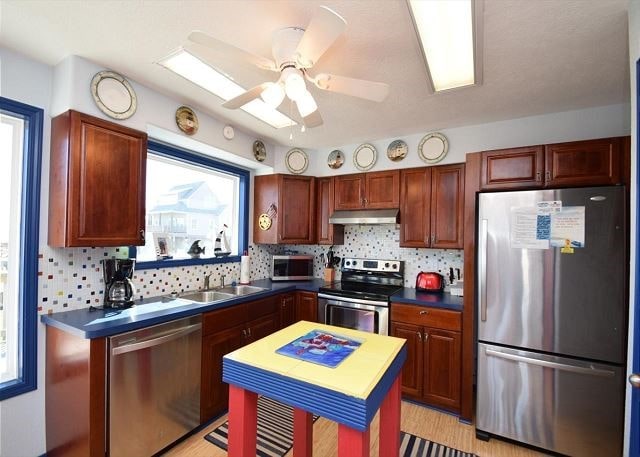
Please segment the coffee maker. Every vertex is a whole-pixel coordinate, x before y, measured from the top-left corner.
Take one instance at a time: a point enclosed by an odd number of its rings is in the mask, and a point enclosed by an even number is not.
[[[132,281],[135,263],[135,259],[103,259],[102,262],[105,287],[104,308],[127,308],[133,306],[133,299],[135,292],[135,287]]]

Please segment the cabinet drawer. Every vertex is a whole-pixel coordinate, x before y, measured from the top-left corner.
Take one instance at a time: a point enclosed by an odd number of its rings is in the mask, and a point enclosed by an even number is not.
[[[211,333],[218,332],[239,325],[244,325],[247,320],[248,314],[248,308],[247,304],[240,304],[217,310],[206,313],[203,314],[203,335],[207,335]]]
[[[246,304],[248,313],[247,317],[249,320],[264,316],[265,315],[274,313],[278,312],[278,303],[280,296],[274,296],[249,302]]]
[[[461,313],[458,311],[453,311],[428,307],[410,305],[404,304],[392,303],[391,308],[391,321],[402,322],[429,327],[447,330],[461,331]]]

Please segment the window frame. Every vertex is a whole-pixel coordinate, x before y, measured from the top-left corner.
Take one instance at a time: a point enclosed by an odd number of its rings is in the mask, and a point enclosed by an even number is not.
[[[248,249],[250,171],[218,160],[212,157],[193,151],[149,139],[147,147],[147,158],[151,154],[214,170],[233,174],[239,176],[239,185],[238,194],[239,198],[238,219],[238,226],[240,231],[238,235],[239,247],[238,255],[232,255],[225,257],[216,257],[192,259],[172,259],[145,261],[136,262],[136,269],[141,270],[159,268],[168,268],[184,266],[215,264],[225,263],[240,262],[241,254]],[[136,257],[136,247],[130,247],[130,257]],[[147,215],[145,207],[145,221]]]
[[[0,110],[10,115],[23,117],[25,124],[22,163],[22,185],[20,217],[20,245],[19,249],[20,267],[18,282],[18,358],[17,362],[18,374],[16,379],[0,383],[0,401],[37,389],[37,365],[38,263],[40,216],[42,148],[44,111],[45,110],[0,96]]]

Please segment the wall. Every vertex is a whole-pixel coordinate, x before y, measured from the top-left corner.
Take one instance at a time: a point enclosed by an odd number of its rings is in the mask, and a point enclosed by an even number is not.
[[[638,156],[637,156],[639,136],[637,128],[637,82],[636,63],[640,57],[640,0],[629,0],[629,43],[630,65],[631,101],[631,175],[630,230],[630,246],[632,247],[630,255],[630,299],[629,332],[632,336],[635,323],[640,317],[637,313],[638,307],[633,305],[635,298],[636,290],[635,277],[637,273],[635,268],[637,260],[636,255],[636,247],[638,242],[637,211],[638,194],[637,179]],[[625,455],[628,455],[630,429],[631,405],[631,386],[627,383],[625,430]],[[634,356],[638,357],[637,353],[640,349],[640,340],[633,341],[630,337],[628,351],[628,374],[632,373],[632,364]]]

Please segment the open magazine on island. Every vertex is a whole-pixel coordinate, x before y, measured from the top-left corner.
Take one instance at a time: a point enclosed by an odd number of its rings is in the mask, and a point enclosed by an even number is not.
[[[276,350],[276,353],[333,368],[337,366],[356,350],[364,341],[348,337],[317,329],[311,331],[280,348]]]

